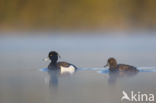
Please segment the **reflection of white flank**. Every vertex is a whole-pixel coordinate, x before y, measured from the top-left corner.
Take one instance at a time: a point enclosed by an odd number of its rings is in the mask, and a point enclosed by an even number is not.
[[[123,93],[123,95],[121,99],[121,102],[124,98],[125,99],[130,101],[130,98],[129,98],[127,93],[125,91],[121,92]]]
[[[60,70],[61,68],[61,74],[66,73],[68,73],[73,74],[75,71],[75,69],[72,65],[68,67],[63,67],[61,66]]]

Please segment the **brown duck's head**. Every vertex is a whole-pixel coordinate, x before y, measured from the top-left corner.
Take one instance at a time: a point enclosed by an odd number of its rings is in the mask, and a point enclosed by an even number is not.
[[[104,67],[110,66],[108,67],[110,68],[116,68],[117,67],[117,63],[116,59],[111,57],[111,58],[108,59],[107,63]]]

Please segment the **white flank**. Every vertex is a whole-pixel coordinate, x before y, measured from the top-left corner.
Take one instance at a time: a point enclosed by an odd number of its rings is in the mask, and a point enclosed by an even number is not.
[[[73,74],[75,71],[75,69],[72,65],[68,67],[63,67],[61,66],[60,70],[61,68],[61,74],[66,73],[68,73]]]

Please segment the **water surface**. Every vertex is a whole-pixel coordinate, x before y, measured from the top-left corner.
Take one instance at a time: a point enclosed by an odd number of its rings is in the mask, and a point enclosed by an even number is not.
[[[106,36],[100,35],[92,35],[90,36],[86,35],[82,36],[76,35],[77,36],[65,35],[50,35],[56,33],[49,33],[49,35],[39,36],[34,35],[14,36],[0,36],[0,103],[106,103],[121,103],[122,92],[123,90],[129,93],[133,90],[137,93],[139,91],[142,93],[151,93],[156,94],[156,76],[156,72],[141,72],[136,75],[129,77],[118,78],[117,81],[112,84],[109,81],[110,75],[107,73],[98,73],[97,71],[102,69],[106,62],[109,57],[115,57],[119,63],[123,63],[133,65],[137,67],[146,67],[147,70],[149,66],[150,67],[156,67],[156,35],[150,35],[125,36],[121,35],[119,36],[107,35]],[[48,72],[43,72],[39,70],[48,66],[49,62],[43,62],[42,59],[45,58],[50,50],[58,51],[61,56],[60,61],[67,61],[74,64],[81,69],[74,74],[69,76],[61,76],[49,75]],[[57,80],[56,85],[52,86],[49,85],[50,79],[55,77]],[[84,70],[84,68],[88,68]]]

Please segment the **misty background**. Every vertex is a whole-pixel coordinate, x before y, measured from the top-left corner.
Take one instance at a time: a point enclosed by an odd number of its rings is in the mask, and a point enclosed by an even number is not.
[[[155,30],[156,26],[156,1],[154,0],[0,0],[0,31],[19,30],[109,30],[107,31],[116,30]]]
[[[156,69],[156,31],[156,0],[0,0],[0,103],[105,103],[121,103],[122,91],[126,91],[126,93],[130,93],[132,90],[136,93],[140,91],[141,94],[148,93],[156,94],[156,78],[155,72],[140,72],[136,75],[132,77],[126,77],[116,78],[113,84],[109,82],[112,75],[99,73],[99,70],[108,70],[108,68],[104,68],[107,62],[108,58],[113,57],[117,60],[118,63],[131,65],[136,67],[139,69],[143,69],[150,70],[150,68]],[[54,78],[57,82],[55,87],[50,86],[53,76],[47,72],[43,72],[42,70],[48,67],[50,62],[44,62],[43,59],[48,56],[49,51],[57,51],[60,55],[59,61],[63,61],[71,63],[78,67],[78,70],[73,75],[65,76],[59,75]]]

